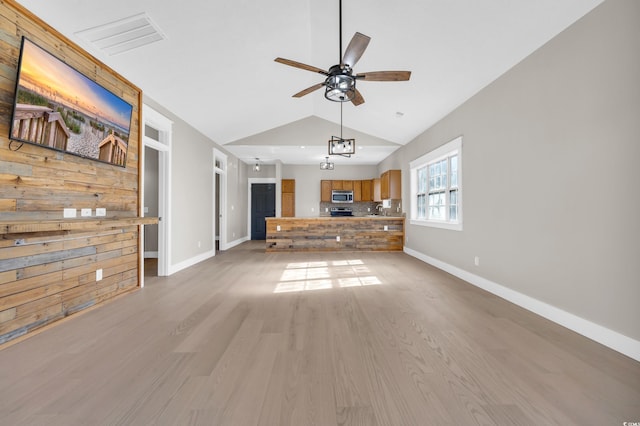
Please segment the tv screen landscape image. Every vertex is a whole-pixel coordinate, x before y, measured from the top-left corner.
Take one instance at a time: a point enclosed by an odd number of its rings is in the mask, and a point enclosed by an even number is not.
[[[27,39],[23,37],[19,63],[14,106],[10,132],[10,139],[37,145],[115,165],[125,167],[133,106]]]

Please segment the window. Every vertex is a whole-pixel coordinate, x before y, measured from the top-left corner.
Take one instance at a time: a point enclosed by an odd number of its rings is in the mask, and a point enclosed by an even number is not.
[[[437,227],[456,230],[462,230],[462,193],[461,171],[460,167],[462,154],[462,137],[459,137],[415,160],[410,163],[411,181],[411,223],[420,225]]]

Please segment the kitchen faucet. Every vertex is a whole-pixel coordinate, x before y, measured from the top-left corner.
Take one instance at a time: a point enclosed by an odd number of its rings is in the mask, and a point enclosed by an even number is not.
[[[385,215],[385,212],[383,210],[383,204],[378,204],[375,208],[376,210],[380,210],[380,213],[383,215]]]

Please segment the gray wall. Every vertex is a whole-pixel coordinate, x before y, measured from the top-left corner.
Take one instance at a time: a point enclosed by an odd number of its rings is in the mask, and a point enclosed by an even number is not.
[[[145,146],[144,151],[145,158],[144,175],[144,200],[145,216],[158,217],[158,201],[159,158],[158,151]],[[154,224],[152,225],[145,225],[144,240],[144,252],[158,252],[158,225]]]
[[[409,199],[408,162],[460,135],[464,136],[462,166],[464,230],[460,232],[407,225],[407,247],[475,274],[635,339],[640,339],[640,190],[640,139],[640,2],[636,0],[608,0],[379,165],[379,171],[402,165],[405,206]],[[480,256],[480,266],[474,266],[474,256]]]
[[[227,243],[233,243],[246,237],[248,238],[247,220],[247,210],[246,206],[247,202],[248,192],[247,188],[248,184],[248,174],[246,164],[235,157],[228,154],[227,185],[227,207],[226,211],[227,217]]]
[[[171,191],[172,195],[171,216],[172,240],[171,244],[172,258],[168,260],[171,266],[213,251],[213,164],[213,147],[228,155],[227,180],[227,243],[247,236],[246,215],[247,180],[246,171],[243,163],[238,164],[237,158],[196,130],[187,123],[151,99],[145,97],[144,102],[173,121],[172,148],[171,152],[172,160],[172,174]]]
[[[319,216],[320,195],[320,180],[356,180],[371,179],[380,176],[376,166],[345,166],[336,164],[335,170],[320,170],[319,165],[310,166],[300,165],[283,165],[282,179],[296,179],[295,205],[297,217],[314,217]]]

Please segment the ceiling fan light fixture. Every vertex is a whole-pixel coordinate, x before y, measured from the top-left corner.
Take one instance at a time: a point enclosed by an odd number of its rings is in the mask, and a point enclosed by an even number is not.
[[[325,98],[331,101],[338,102],[350,102],[355,96],[356,81],[354,77],[348,74],[338,74],[334,75],[331,75],[326,79],[325,84],[326,89],[325,92]]]

